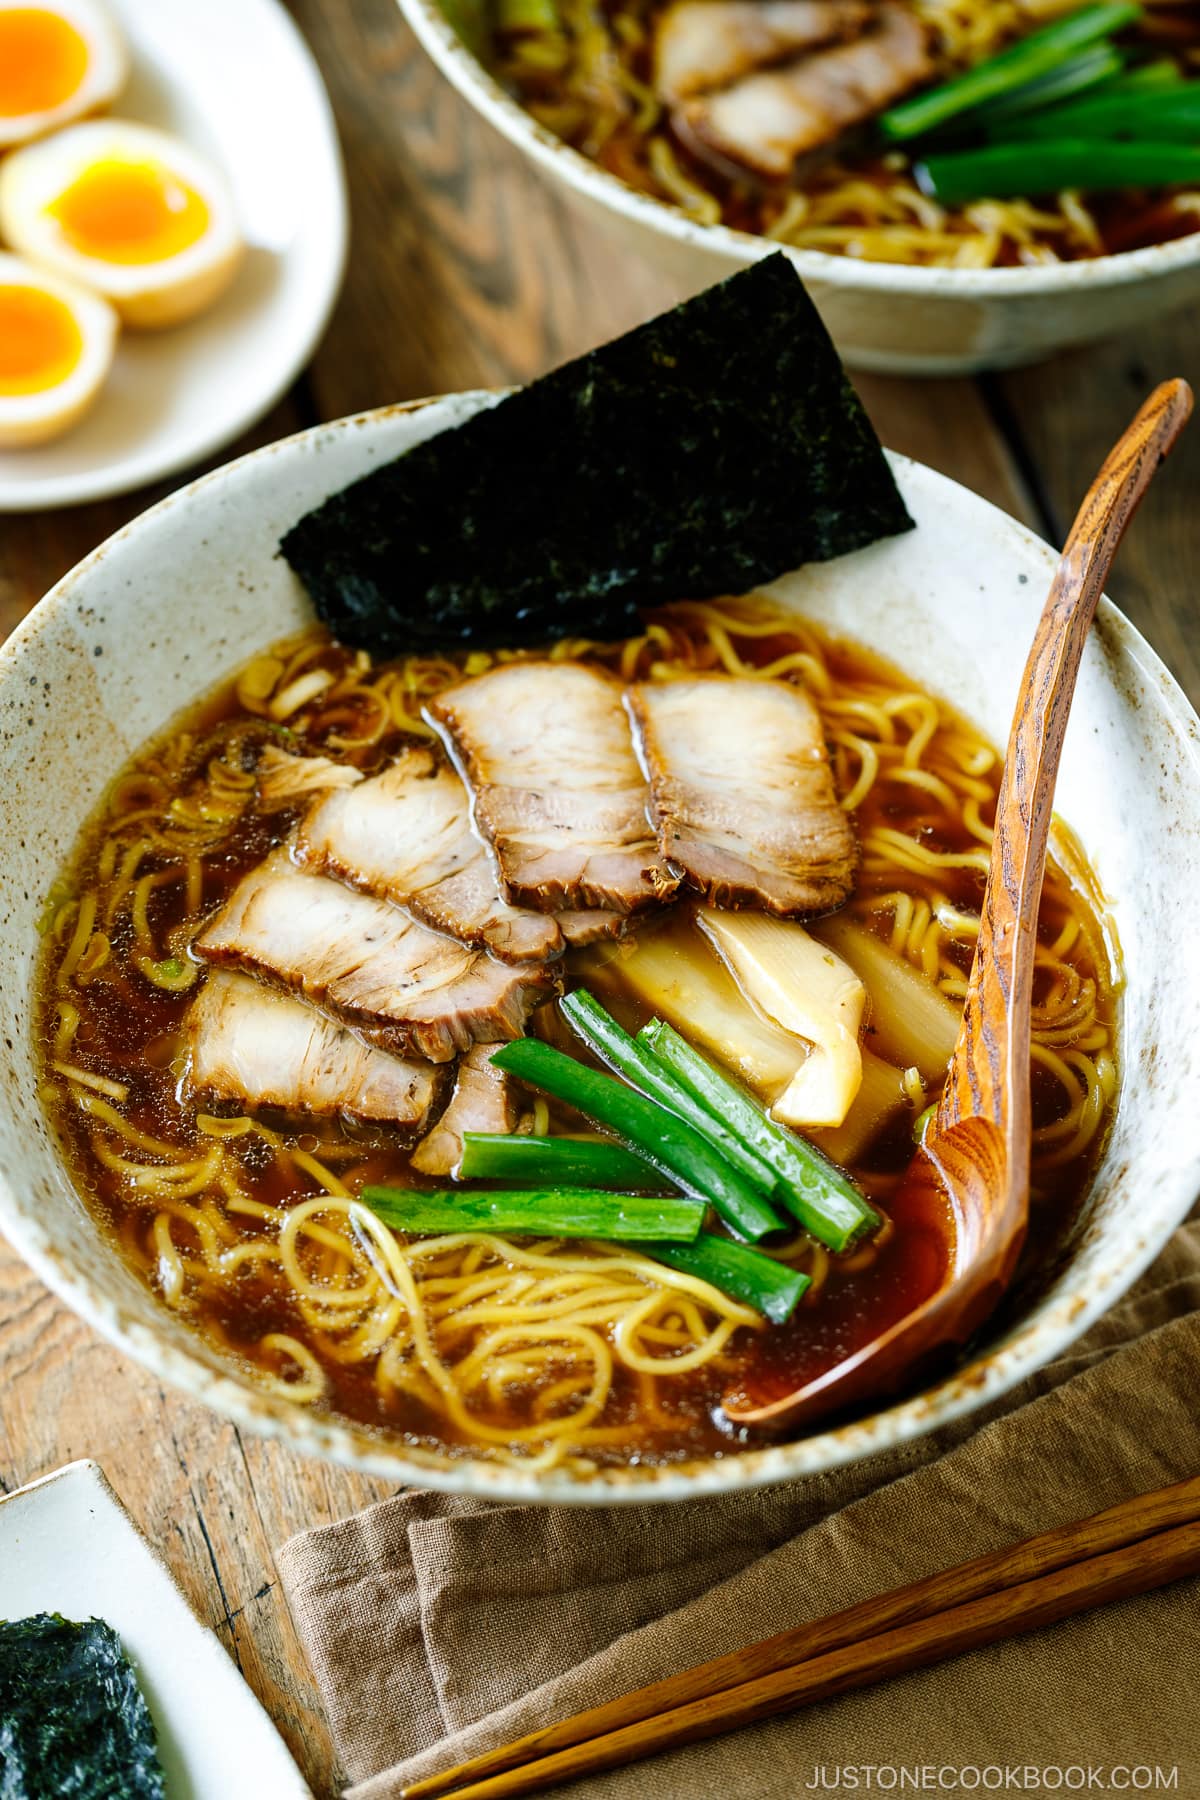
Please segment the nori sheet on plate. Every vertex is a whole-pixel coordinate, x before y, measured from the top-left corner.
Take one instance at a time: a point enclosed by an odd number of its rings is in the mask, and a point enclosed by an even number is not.
[[[280,546],[336,638],[381,654],[544,641],[570,634],[614,639],[637,628],[639,609],[673,600],[739,594],[803,564],[836,557],[913,526],[880,446],[817,312],[790,262],[781,254],[766,258],[649,323],[547,375],[355,482],[300,519]]]
[[[164,1778],[158,1761],[154,1726],[134,1672],[115,1630],[101,1619],[75,1623],[54,1614],[40,1614],[18,1621],[0,1622],[0,1800],[160,1800],[165,1800]]]

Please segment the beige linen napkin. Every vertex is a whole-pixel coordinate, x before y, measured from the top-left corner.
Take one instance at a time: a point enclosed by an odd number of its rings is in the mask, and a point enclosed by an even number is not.
[[[406,1781],[697,1662],[1200,1470],[1200,1221],[1182,1228],[1148,1276],[1064,1356],[979,1416],[874,1460],[771,1491],[680,1506],[583,1510],[500,1506],[422,1492],[400,1495],[342,1523],[298,1535],[277,1558],[291,1609],[320,1685],[353,1800],[396,1800]],[[806,1792],[1165,1791],[1200,1798],[1200,1582],[1189,1582],[794,1715],[557,1790],[578,1800],[691,1800],[731,1796],[792,1800]]]

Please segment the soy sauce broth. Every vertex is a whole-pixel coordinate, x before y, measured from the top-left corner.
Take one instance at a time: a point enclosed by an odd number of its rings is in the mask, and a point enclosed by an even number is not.
[[[228,1278],[179,1273],[163,1252],[161,1214],[104,1155],[106,1105],[130,1131],[200,1163],[215,1141],[237,1175],[233,1187],[259,1208],[294,1208],[322,1191],[303,1159],[314,1157],[352,1193],[368,1183],[442,1187],[412,1170],[408,1146],[393,1129],[263,1115],[273,1142],[248,1129],[224,1140],[206,1135],[199,1121],[240,1111],[199,1100],[183,1080],[182,1025],[197,987],[161,988],[144,974],[146,942],[154,945],[157,969],[191,968],[186,947],[244,873],[287,836],[297,813],[262,815],[253,806],[253,765],[268,741],[377,769],[414,737],[421,700],[479,666],[474,657],[379,665],[313,634],[279,654],[316,691],[284,719],[270,717],[260,659],[146,749],[116,781],[50,902],[38,992],[47,1105],[83,1197],[141,1278],[254,1378],[301,1392],[295,1365],[263,1342],[282,1333],[302,1344],[323,1385],[308,1404],[392,1437],[464,1453],[498,1454],[422,1392],[380,1383],[378,1357],[349,1357],[330,1333],[312,1330],[279,1268],[251,1253],[270,1234],[255,1214],[230,1210],[219,1189],[188,1199],[167,1229],[175,1259],[201,1270],[212,1220],[247,1257]],[[862,787],[864,743],[879,757],[881,772],[854,810],[865,857],[851,908],[885,939],[898,934],[897,895],[962,919],[978,911],[1000,760],[955,713],[862,649],[829,640],[801,621],[773,631],[751,612],[682,606],[657,614],[645,637],[620,646],[567,645],[633,678],[733,663],[807,682],[825,719],[840,793]],[[711,1362],[689,1374],[635,1372],[619,1364],[587,1444],[568,1453],[591,1463],[663,1462],[732,1452],[748,1441],[721,1417],[720,1396],[747,1383],[758,1393],[790,1387],[852,1354],[930,1295],[945,1277],[949,1220],[905,1210],[897,1191],[913,1150],[913,1120],[932,1090],[895,1112],[850,1171],[889,1222],[879,1241],[835,1258],[802,1238],[773,1248],[810,1271],[814,1285],[787,1326],[737,1330]],[[1035,990],[1033,1219],[1022,1280],[1057,1252],[1078,1215],[1115,1100],[1114,981],[1102,921],[1082,863],[1049,867],[1037,930],[1044,957]],[[493,1433],[534,1428],[542,1415],[539,1383],[513,1382],[471,1405]],[[890,835],[968,863],[916,876],[880,850]],[[941,980],[965,979],[972,949],[968,937],[939,931]],[[597,991],[631,1029],[650,1015],[618,980]],[[144,822],[159,844],[137,861],[123,896],[119,874]],[[70,969],[88,895],[99,896],[95,925]],[[949,807],[944,775],[957,769],[974,798]],[[927,785],[897,776],[916,743]],[[561,1107],[539,1121],[554,1132],[581,1128]],[[164,848],[176,826],[194,848],[190,862]],[[532,1027],[553,1038],[565,1028],[545,1007]],[[187,1206],[211,1203],[209,1222],[188,1223]],[[150,878],[139,919],[133,891]],[[235,785],[212,787],[216,763]],[[580,978],[580,959],[569,958],[568,986]]]

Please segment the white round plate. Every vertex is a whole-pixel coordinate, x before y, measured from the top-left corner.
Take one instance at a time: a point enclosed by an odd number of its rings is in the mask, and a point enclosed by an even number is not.
[[[346,200],[335,125],[317,68],[294,23],[275,0],[107,0],[130,44],[133,75],[112,113],[175,132],[220,165],[232,187],[249,251],[230,289],[212,309],[187,324],[160,333],[123,333],[110,379],[82,424],[58,440],[24,451],[0,451],[0,511],[27,512],[110,497],[188,467],[238,436],[273,405],[307,361],[325,326],[341,281],[346,245]]]

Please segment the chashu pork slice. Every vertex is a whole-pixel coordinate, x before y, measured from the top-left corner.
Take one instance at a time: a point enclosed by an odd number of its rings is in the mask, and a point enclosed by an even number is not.
[[[670,104],[726,86],[749,73],[790,58],[800,52],[858,36],[872,20],[872,6],[865,0],[676,0],[659,15],[654,41],[654,80],[657,93]]]
[[[554,915],[567,947],[583,947],[605,939],[609,940],[623,936],[628,922],[626,915],[609,910],[563,910]]]
[[[819,713],[806,693],[784,682],[709,675],[660,684],[642,683],[629,689],[628,700],[648,776],[661,849],[713,906],[748,906],[786,917],[832,910],[844,902],[853,888],[858,850],[849,821],[837,801]]]
[[[445,737],[472,794],[475,825],[493,847],[504,893],[511,902],[545,911],[598,908],[628,914],[671,897],[677,883],[661,858],[646,813],[647,791],[633,748],[619,681],[602,670],[571,662],[531,661],[502,664],[435,697],[426,710]]]
[[[887,0],[878,8],[875,28],[852,42],[750,74],[724,88],[688,99],[675,108],[671,118],[682,140],[698,154],[718,164],[748,170],[765,180],[787,181],[800,157],[834,143],[847,129],[869,119],[935,72],[925,28],[908,6]]]
[[[190,1050],[189,1082],[192,1087],[222,1099],[323,1116],[346,1113],[365,1121],[394,1123],[415,1134],[425,1128],[444,1073],[429,1062],[400,1059],[363,1042],[306,1002],[234,970],[212,970],[189,1010],[186,1027]]]
[[[526,1017],[557,985],[545,965],[508,965],[419,923],[402,909],[296,867],[285,844],[240,880],[229,900],[196,940],[195,949],[207,961],[232,964],[263,974],[300,993],[383,1049],[398,1053],[415,1053],[443,1063],[476,1042],[504,1041],[521,1035]]]
[[[464,1132],[503,1134],[511,1132],[516,1122],[516,1111],[510,1079],[491,1063],[492,1046],[476,1045],[457,1064],[453,1095],[437,1123],[412,1154],[412,1166],[425,1174],[441,1176],[457,1175],[464,1148]]]
[[[293,855],[302,866],[340,879],[377,896],[408,907],[423,923],[510,961],[543,961],[563,952],[564,934],[553,916],[513,906],[501,898],[496,872],[485,846],[472,829],[468,795],[458,774],[432,751],[407,749],[387,768],[362,783],[322,796],[299,824]]]

